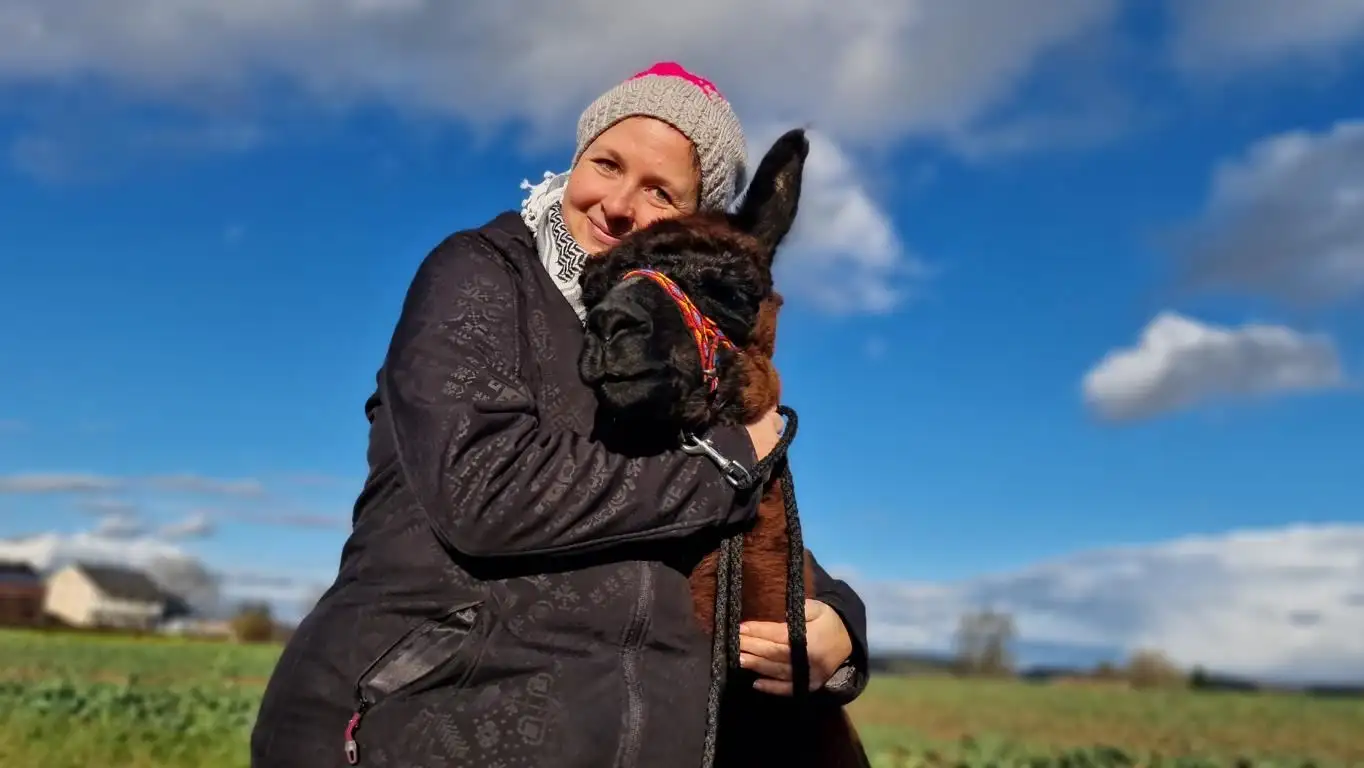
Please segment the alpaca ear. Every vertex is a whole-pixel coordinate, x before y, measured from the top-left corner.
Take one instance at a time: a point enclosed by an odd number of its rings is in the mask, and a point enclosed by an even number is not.
[[[797,213],[804,164],[809,150],[809,143],[803,129],[793,129],[780,137],[764,156],[746,192],[741,205],[735,215],[739,228],[757,238],[765,247],[769,260],[793,225]]]

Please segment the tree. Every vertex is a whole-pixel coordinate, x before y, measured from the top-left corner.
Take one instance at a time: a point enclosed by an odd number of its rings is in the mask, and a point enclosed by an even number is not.
[[[1211,687],[1211,681],[1210,676],[1206,669],[1200,665],[1196,665],[1192,670],[1189,676],[1189,687],[1198,690],[1206,689]]]
[[[1121,678],[1121,673],[1112,662],[1107,661],[1103,661],[1094,668],[1093,677],[1100,680],[1117,680]]]
[[[1012,674],[1014,663],[1011,649],[1016,633],[1013,617],[1006,613],[986,609],[964,615],[960,619],[956,636],[956,665],[959,673],[971,675],[994,676]]]
[[[1157,688],[1180,687],[1187,684],[1188,676],[1170,658],[1160,651],[1151,649],[1142,649],[1134,652],[1127,661],[1126,674],[1129,684],[1135,688]]]
[[[275,634],[275,624],[270,606],[264,602],[258,603],[243,603],[230,621],[233,635],[238,642],[249,643],[262,643],[271,641]]]

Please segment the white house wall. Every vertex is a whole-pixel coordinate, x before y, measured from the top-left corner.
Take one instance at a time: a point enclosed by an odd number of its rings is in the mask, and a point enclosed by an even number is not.
[[[87,578],[74,568],[65,568],[48,578],[46,594],[44,598],[44,612],[74,626],[88,627],[92,625],[91,606],[98,601],[98,596],[93,586]]]
[[[153,626],[163,613],[164,605],[160,603],[146,603],[112,599],[100,595],[90,606],[91,620],[100,625],[133,628],[147,628]]]

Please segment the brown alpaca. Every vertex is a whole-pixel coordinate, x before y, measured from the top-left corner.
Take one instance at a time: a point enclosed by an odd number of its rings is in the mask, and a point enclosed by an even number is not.
[[[779,138],[764,158],[737,214],[703,214],[660,222],[628,238],[586,266],[581,281],[588,310],[586,339],[579,367],[585,381],[596,390],[603,415],[616,430],[656,448],[676,441],[679,430],[702,435],[713,424],[748,424],[780,402],[780,378],[773,363],[778,313],[783,301],[773,288],[772,259],[794,220],[808,141],[799,129]],[[816,694],[782,698],[753,690],[754,675],[731,667],[719,713],[715,766],[809,766],[813,768],[850,768],[870,765],[846,712]],[[787,520],[787,498],[778,479],[786,469],[783,457],[764,484],[756,524],[742,535],[742,620],[788,622],[788,572],[791,538]],[[696,618],[708,632],[717,632],[715,613],[720,552],[712,544],[690,574]],[[800,589],[814,582],[809,558],[802,558]]]

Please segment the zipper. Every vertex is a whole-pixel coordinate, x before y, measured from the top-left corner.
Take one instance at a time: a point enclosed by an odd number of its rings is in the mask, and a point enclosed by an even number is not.
[[[345,744],[344,748],[347,761],[349,765],[358,765],[359,759],[358,744],[355,737],[362,717],[370,705],[362,693],[359,702],[346,727],[345,734]]]
[[[621,654],[623,675],[626,687],[625,733],[618,748],[617,766],[634,766],[637,762],[637,754],[642,733],[643,717],[643,698],[638,669],[638,656],[643,643],[651,598],[653,573],[647,562],[638,563],[640,571],[639,591],[636,605],[624,637]]]
[[[358,733],[364,715],[385,698],[421,680],[457,653],[474,629],[478,618],[477,610],[483,600],[460,604],[440,619],[424,621],[389,645],[358,677],[355,685],[356,707],[345,727],[343,749],[348,764],[354,766],[360,763]]]

